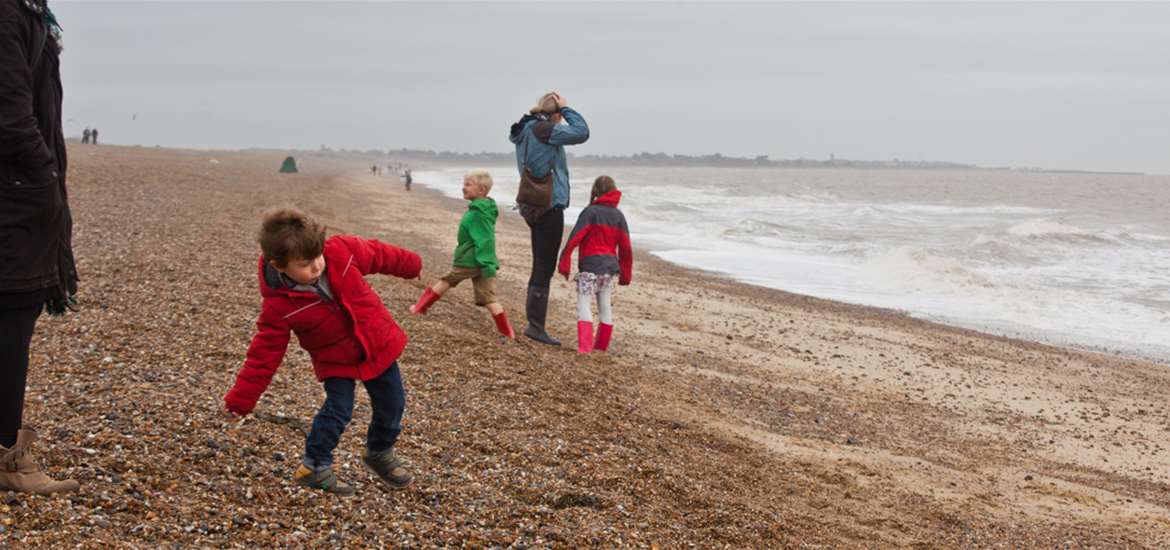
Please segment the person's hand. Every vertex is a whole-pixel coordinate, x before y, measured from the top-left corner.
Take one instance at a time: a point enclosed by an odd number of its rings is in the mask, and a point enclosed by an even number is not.
[[[558,92],[554,92],[554,97],[557,109],[559,110],[567,107],[567,100]]]
[[[222,410],[222,418],[228,429],[237,429],[241,427],[247,419],[247,416],[242,416],[225,407]]]

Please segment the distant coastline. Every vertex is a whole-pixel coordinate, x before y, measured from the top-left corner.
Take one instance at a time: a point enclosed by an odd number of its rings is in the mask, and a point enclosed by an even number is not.
[[[702,167],[726,167],[747,168],[760,167],[885,169],[896,170],[979,170],[1061,174],[1148,175],[1144,172],[1053,169],[1032,167],[984,166],[944,161],[930,161],[897,159],[883,160],[867,160],[849,159],[832,156],[828,159],[795,158],[791,159],[772,159],[766,155],[751,157],[726,156],[718,153],[703,155],[689,155],[658,153],[641,153],[630,155],[603,155],[597,154],[575,155],[571,152],[566,152],[574,165]],[[503,164],[516,162],[512,152],[489,152],[471,153],[448,151],[421,150],[405,148],[385,150],[361,150],[333,149],[323,146],[315,152],[328,153],[344,153],[386,157],[403,162],[419,164],[435,163],[486,164]]]

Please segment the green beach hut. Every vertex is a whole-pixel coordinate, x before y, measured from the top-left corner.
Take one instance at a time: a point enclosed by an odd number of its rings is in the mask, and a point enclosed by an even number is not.
[[[298,170],[295,158],[289,155],[284,161],[279,171],[281,173],[297,173]]]

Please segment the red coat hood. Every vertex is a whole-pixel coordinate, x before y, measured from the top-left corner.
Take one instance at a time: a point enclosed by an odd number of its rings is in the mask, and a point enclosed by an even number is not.
[[[609,192],[594,200],[592,204],[600,204],[617,208],[622,195],[620,190],[615,189],[615,190]]]

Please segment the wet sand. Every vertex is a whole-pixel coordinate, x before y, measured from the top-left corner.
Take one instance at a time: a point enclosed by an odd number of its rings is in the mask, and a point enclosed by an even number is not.
[[[574,349],[498,340],[488,314],[474,306],[470,288],[456,287],[423,318],[406,313],[424,286],[447,270],[463,203],[416,186],[407,193],[396,178],[371,176],[368,158],[308,154],[299,175],[276,174],[284,155],[276,152],[200,152],[163,149],[73,146],[70,183],[84,310],[63,319],[42,319],[34,340],[27,422],[42,429],[41,458],[53,473],[81,479],[81,493],[63,499],[8,494],[0,505],[0,542],[18,546],[277,546],[754,547],[1165,547],[1170,541],[1169,366],[1021,342],[919,321],[893,312],[826,301],[740,284],[636,254],[634,282],[616,295],[613,353],[578,356]],[[416,470],[416,484],[402,492],[385,491],[359,462],[369,408],[363,393],[336,456],[340,475],[359,489],[350,500],[304,491],[290,483],[308,424],[324,396],[304,352],[294,345],[255,414],[237,428],[224,421],[221,398],[241,364],[259,310],[253,237],[263,210],[292,203],[324,219],[334,232],[359,234],[416,250],[424,259],[423,281],[368,277],[412,340],[401,360],[409,407],[399,449]],[[496,290],[519,332],[530,256],[527,230],[517,214],[505,210],[496,229],[501,268]],[[569,281],[554,280],[549,330],[568,344],[575,341],[574,297]]]

